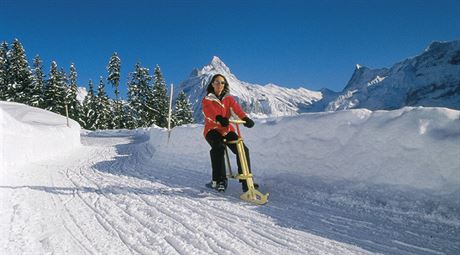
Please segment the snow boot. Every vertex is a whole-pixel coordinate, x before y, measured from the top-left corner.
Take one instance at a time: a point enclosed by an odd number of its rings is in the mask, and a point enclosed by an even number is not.
[[[217,184],[217,188],[216,186],[217,191],[221,192],[225,192],[225,191],[227,187],[227,180],[221,180],[223,181],[219,181]]]
[[[215,189],[217,189],[217,183],[216,181],[212,181],[208,183],[207,182],[205,186],[208,188]]]

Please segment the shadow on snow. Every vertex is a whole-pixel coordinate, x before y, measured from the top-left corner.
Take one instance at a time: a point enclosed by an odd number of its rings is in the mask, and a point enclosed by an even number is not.
[[[306,232],[341,242],[351,244],[372,252],[399,254],[431,254],[436,253],[457,254],[460,250],[460,204],[458,196],[459,192],[450,196],[436,197],[425,191],[406,190],[380,185],[367,186],[357,182],[325,180],[317,177],[294,175],[273,176],[259,180],[261,191],[270,193],[269,202],[263,206],[253,206],[238,199],[241,187],[236,181],[229,181],[229,188],[225,194],[217,194],[203,186],[210,178],[210,173],[200,172],[190,166],[201,167],[192,162],[189,167],[179,167],[155,160],[155,153],[148,145],[148,135],[141,133],[131,136],[130,143],[115,145],[119,156],[114,159],[97,163],[92,167],[101,172],[137,178],[161,184],[160,187],[149,187],[141,188],[126,186],[108,186],[100,188],[83,187],[77,188],[67,188],[35,186],[0,187],[16,189],[25,188],[63,195],[71,195],[76,192],[106,194],[123,194],[132,193],[152,196],[159,195],[180,196],[195,199],[214,197],[234,202],[239,205],[249,205],[253,209],[272,218],[280,226]],[[103,139],[111,136],[106,134],[94,139]],[[200,168],[208,168],[208,165]]]
[[[460,201],[457,192],[448,196],[434,196],[427,191],[407,189],[382,185],[367,186],[357,182],[325,180],[317,177],[281,174],[261,180],[261,191],[270,193],[269,202],[263,206],[253,206],[254,210],[269,216],[280,226],[310,233],[330,239],[354,245],[372,252],[399,254],[430,254],[437,253],[456,254],[460,249]],[[225,194],[215,194],[203,186],[210,178],[205,169],[211,165],[197,166],[195,161],[185,167],[179,167],[174,164],[168,164],[161,160],[155,161],[155,153],[148,145],[148,134],[135,134],[130,143],[115,145],[119,156],[115,160],[100,162],[93,166],[97,170],[117,175],[123,175],[161,183],[165,188],[152,188],[110,187],[100,192],[132,192],[137,194],[182,196],[195,199],[212,196],[219,197],[238,204],[252,206],[240,200],[241,186],[235,181],[229,180],[229,188]],[[192,167],[201,167],[203,171],[197,171]],[[171,156],[170,160],[178,160]]]

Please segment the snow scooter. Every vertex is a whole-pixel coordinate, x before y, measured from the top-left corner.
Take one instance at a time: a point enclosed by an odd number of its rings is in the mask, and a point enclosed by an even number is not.
[[[267,203],[268,199],[269,193],[265,194],[265,195],[258,190],[254,186],[253,175],[249,171],[243,140],[241,133],[240,134],[239,124],[245,124],[245,121],[239,120],[230,119],[229,122],[235,124],[237,131],[238,139],[233,141],[226,141],[224,138],[224,144],[236,144],[238,154],[242,173],[237,174],[233,175],[231,168],[228,152],[227,146],[225,146],[225,154],[227,165],[228,172],[226,177],[241,180],[245,180],[247,184],[248,190],[239,197],[243,200],[260,205]]]

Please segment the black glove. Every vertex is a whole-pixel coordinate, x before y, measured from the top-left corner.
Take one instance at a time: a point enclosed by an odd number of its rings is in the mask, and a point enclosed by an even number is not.
[[[217,115],[216,117],[216,121],[219,122],[220,122],[220,123],[223,127],[227,127],[229,124],[229,119],[224,117],[220,115]]]
[[[255,124],[253,120],[252,120],[248,117],[246,117],[242,119],[245,121],[245,122],[244,126],[248,128],[252,128]]]

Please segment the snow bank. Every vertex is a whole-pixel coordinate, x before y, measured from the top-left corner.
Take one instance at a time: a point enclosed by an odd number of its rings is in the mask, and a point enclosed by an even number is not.
[[[378,184],[393,185],[434,191],[455,192],[460,185],[460,111],[443,108],[406,107],[398,110],[390,111],[371,111],[362,109],[334,112],[305,114],[297,116],[262,120],[257,121],[253,129],[242,128],[243,135],[250,150],[254,173],[259,178],[272,178],[283,174],[295,176],[317,176],[337,180],[352,180],[367,184]],[[150,143],[155,157],[167,157],[172,164],[183,164],[202,165],[205,171],[210,171],[209,146],[204,139],[202,133],[203,125],[189,125],[174,128],[168,144],[166,130],[155,127],[151,129]]]
[[[80,146],[80,127],[78,123],[70,119],[69,122],[70,128],[66,124],[66,118],[60,115],[41,109],[28,106],[23,104],[0,101],[0,160],[2,168],[15,165],[16,166],[31,162],[42,160],[67,153],[74,148]]]

